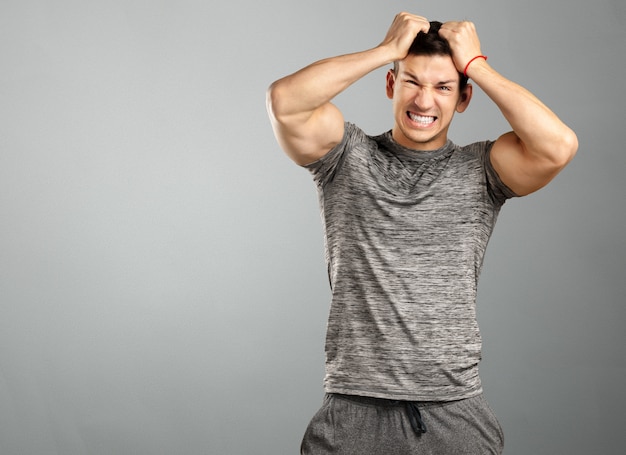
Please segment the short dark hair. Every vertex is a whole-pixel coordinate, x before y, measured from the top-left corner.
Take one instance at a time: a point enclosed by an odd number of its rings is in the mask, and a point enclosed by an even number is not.
[[[408,51],[408,55],[424,55],[428,56],[441,55],[446,55],[452,57],[452,51],[449,43],[446,39],[439,35],[439,30],[443,23],[436,21],[430,21],[430,28],[428,32],[419,32],[413,42]],[[461,90],[464,89],[468,82],[468,78],[459,71],[459,86]],[[394,73],[397,74],[398,68],[398,62],[394,62]]]

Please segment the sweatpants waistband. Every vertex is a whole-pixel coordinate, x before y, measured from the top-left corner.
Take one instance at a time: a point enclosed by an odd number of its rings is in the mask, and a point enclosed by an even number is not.
[[[353,395],[337,393],[327,393],[327,395],[334,396],[358,403],[367,405],[387,407],[402,406],[408,402],[417,404],[421,408],[442,406],[464,400],[440,401],[414,401],[391,399],[373,397],[367,396]]]
[[[427,429],[420,412],[420,406],[427,406],[438,402],[421,402],[398,400],[364,396],[339,394],[329,394],[340,398],[362,404],[378,407],[396,407],[403,406],[407,413],[411,426],[415,433],[419,435],[427,432]]]

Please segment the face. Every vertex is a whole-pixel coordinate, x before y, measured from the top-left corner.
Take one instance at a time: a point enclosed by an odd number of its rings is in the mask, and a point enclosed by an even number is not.
[[[469,104],[473,87],[468,84],[462,92],[459,87],[459,74],[450,56],[442,55],[429,56],[417,55],[410,55],[399,62],[397,75],[391,69],[387,75],[387,96],[392,99],[395,123],[392,132],[395,141],[407,148],[424,151],[437,149],[446,144],[449,127],[455,112],[463,112]]]

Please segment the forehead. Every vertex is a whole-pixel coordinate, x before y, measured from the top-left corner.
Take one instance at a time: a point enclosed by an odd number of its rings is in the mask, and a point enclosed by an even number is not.
[[[398,66],[399,74],[409,75],[418,79],[423,82],[437,83],[441,81],[452,81],[459,82],[460,77],[458,72],[451,57],[447,55],[408,55],[406,58],[400,61]]]

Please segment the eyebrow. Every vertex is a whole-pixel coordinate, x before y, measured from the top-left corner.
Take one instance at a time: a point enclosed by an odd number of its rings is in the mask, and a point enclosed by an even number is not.
[[[444,81],[440,81],[434,84],[438,86],[443,85],[457,84],[460,82],[457,80],[448,80]],[[404,70],[403,69],[402,74],[402,75],[406,76],[419,82],[419,78],[415,75],[408,71]]]

